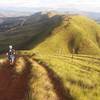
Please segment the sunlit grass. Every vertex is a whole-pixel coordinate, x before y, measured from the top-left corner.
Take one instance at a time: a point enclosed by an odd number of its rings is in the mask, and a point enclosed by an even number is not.
[[[32,62],[32,66],[33,66],[31,71],[32,75],[32,77],[29,83],[30,89],[29,95],[30,93],[30,95],[28,100],[59,100],[56,98],[58,98],[54,90],[53,85],[51,82],[45,69],[39,65],[35,62],[31,60],[30,61]]]
[[[50,68],[52,68],[53,71],[62,79],[65,86],[65,87],[69,89],[72,96],[73,98],[74,96],[75,100],[99,100],[100,98],[100,77],[99,79],[100,71],[100,63],[97,56],[97,58],[98,59],[93,59],[96,58],[95,56],[91,56],[77,57],[81,55],[75,55],[75,58],[71,59],[73,58],[68,58],[66,54],[66,57],[62,57],[62,58],[58,56],[58,57],[53,56],[49,55],[41,55],[41,59],[47,63],[48,63]],[[80,60],[74,59],[76,58],[81,58]],[[92,57],[90,58],[86,58],[89,57]],[[84,60],[81,60],[82,59]]]

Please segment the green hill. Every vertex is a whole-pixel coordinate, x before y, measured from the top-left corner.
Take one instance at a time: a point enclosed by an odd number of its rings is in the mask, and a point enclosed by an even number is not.
[[[49,38],[46,38],[44,42],[41,42],[36,48],[32,49],[37,52],[38,51],[40,53],[49,54],[53,54],[51,53],[55,54],[59,53],[64,54],[76,53],[77,54],[100,54],[100,25],[96,24],[96,22],[92,20],[89,19],[89,18],[82,16],[76,15],[74,16],[68,16],[70,17],[63,16],[63,20],[60,26],[56,27],[51,33],[51,36],[47,37]]]
[[[36,14],[31,16],[25,17],[24,16],[24,21],[20,21],[20,24],[12,27],[12,28],[9,27],[10,25],[9,23],[9,26],[7,26],[8,28],[8,30],[6,29],[1,32],[0,33],[0,49],[1,47],[0,51],[4,51],[7,50],[9,44],[10,44],[14,45],[16,49],[27,49],[31,49],[31,46],[30,48],[27,46],[31,43],[33,44],[32,47],[32,48],[40,42],[44,40],[51,32],[52,30],[60,24],[62,19],[61,20],[61,16],[57,15],[55,15],[51,17],[50,18],[48,14],[36,13]],[[12,26],[13,20],[12,22],[13,18],[12,20],[8,20],[8,22],[11,23]],[[2,25],[5,25],[5,21]],[[17,23],[18,21],[13,22],[15,23],[15,22]],[[26,47],[26,43],[28,44]]]
[[[48,54],[55,54],[59,53],[64,54],[68,54],[72,53],[79,54],[100,54],[100,25],[98,24],[94,21],[86,17],[78,15],[65,15],[53,13],[51,12],[47,13],[43,13],[39,12],[31,16],[26,17],[25,16],[23,21],[18,21],[20,22],[19,25],[13,27],[8,30],[1,32],[0,33],[0,51],[8,50],[7,49],[9,44],[10,44],[14,45],[16,49],[27,50],[31,50],[33,54],[33,51],[36,52]],[[10,18],[9,22],[9,24],[11,20],[11,25],[13,21]],[[17,22],[17,17],[15,22],[14,20],[14,23]],[[26,45],[27,43],[27,47]]]
[[[56,83],[56,86],[64,86],[64,93],[63,92],[60,94],[64,94],[65,92],[66,97],[68,94],[74,99],[68,99],[71,100],[91,100],[91,99],[95,100],[99,100],[100,98],[100,90],[99,92],[100,86],[100,82],[99,78],[100,68],[99,69],[100,64],[99,62],[100,58],[99,56],[95,56],[100,54],[100,32],[99,34],[100,29],[100,25],[98,24],[94,21],[86,17],[78,15],[73,15],[75,16],[62,16],[62,20],[61,24],[52,31],[50,36],[48,37],[31,50],[28,52],[31,53],[35,52],[37,54],[31,59],[35,59],[43,68],[45,68],[48,73],[50,73],[50,76],[53,76],[54,83]],[[39,78],[41,79],[38,81],[33,82],[33,85],[37,86],[38,88],[33,88],[31,89],[40,92],[34,97],[38,97],[37,98],[41,95],[41,87],[40,83],[41,83],[43,88],[42,78],[42,74]],[[64,98],[60,100],[67,100],[67,98],[65,99],[63,95],[62,97]],[[43,71],[42,70],[37,73],[39,74]],[[34,91],[33,93],[32,91],[32,96],[34,96]],[[43,91],[46,91],[44,90],[46,89],[42,88]],[[72,53],[76,53],[73,55],[72,57]],[[34,67],[38,69],[38,67],[36,66]],[[36,69],[35,72],[33,69],[33,73],[35,73]],[[62,85],[60,84],[58,83],[62,83]],[[40,100],[40,97],[39,99],[36,100]]]
[[[13,24],[13,28],[8,27],[1,32],[0,33],[0,52],[5,51],[8,49],[8,45],[10,44],[14,45],[18,50],[19,48],[19,53],[24,54],[26,54],[18,57],[17,58],[15,64],[11,66],[10,65],[6,65],[5,60],[2,59],[6,57],[3,54],[0,61],[1,67],[1,77],[2,79],[3,74],[5,79],[4,83],[11,82],[9,81],[13,82],[10,87],[1,84],[1,88],[3,85],[5,91],[5,87],[12,91],[12,90],[16,91],[13,93],[17,95],[15,95],[15,99],[20,96],[21,93],[18,92],[20,90],[22,90],[22,94],[24,89],[26,90],[25,94],[25,98],[28,100],[41,100],[42,97],[45,100],[96,100],[100,100],[100,56],[100,25],[98,24],[94,21],[84,16],[78,15],[65,15],[53,13],[49,12],[50,13],[35,13],[37,14],[31,16],[25,17],[24,21],[18,21],[19,23],[17,25]],[[14,97],[13,95],[8,95],[10,94],[6,92],[2,94],[9,96]],[[13,23],[12,19],[8,22],[12,24]],[[17,81],[18,85],[18,86],[13,85],[13,83],[15,84]],[[17,76],[13,77],[12,78],[12,74],[14,75],[18,75],[18,78]],[[16,88],[20,89],[17,91]],[[16,21],[13,22],[16,23]],[[4,22],[3,25],[5,25]],[[11,75],[8,74],[11,73]],[[13,81],[14,78],[14,82]]]

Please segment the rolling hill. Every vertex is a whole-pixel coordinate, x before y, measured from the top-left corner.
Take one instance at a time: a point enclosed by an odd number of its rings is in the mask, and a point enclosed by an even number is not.
[[[57,27],[51,32],[51,36],[50,36],[47,38],[42,42],[35,48],[32,50],[36,51],[35,50],[39,52],[40,53],[41,51],[42,55],[44,53],[51,54],[49,53],[53,54],[56,53],[54,54],[61,53],[68,54],[72,53],[79,54],[100,54],[100,26],[94,21],[93,21],[90,19],[86,17],[78,15],[73,15],[75,16],[62,16],[62,20],[61,24]]]
[[[44,13],[39,12],[39,13],[34,14],[34,15],[22,18],[19,18],[8,20],[7,19],[8,23],[6,30],[4,26],[4,30],[6,31],[0,32],[0,46],[1,50],[0,51],[6,50],[8,45],[10,44],[14,45],[16,49],[28,49],[41,52],[42,53],[54,53],[61,52],[67,54],[73,53],[78,54],[100,54],[100,25],[98,24],[94,21],[86,17],[79,15],[67,15],[57,14],[52,12]],[[4,23],[0,25],[5,25],[6,23],[7,22],[2,22]],[[26,47],[26,42],[29,45],[27,46]],[[52,49],[49,49],[50,47]],[[14,24],[17,23],[19,24]],[[9,27],[10,26],[12,27]],[[49,45],[49,48],[48,47]]]
[[[0,100],[6,100],[4,99],[15,100],[42,100],[40,99],[47,100],[100,100],[100,25],[94,21],[84,16],[78,15],[66,15],[58,14],[53,12],[43,13],[40,12],[33,15],[20,18],[14,18],[8,19],[0,25],[4,28],[0,32],[0,52],[5,52],[8,48],[9,43],[15,46],[14,47],[20,51],[17,54],[15,64],[11,65],[5,59],[5,55],[0,57],[0,80],[2,80],[0,83]]]
[[[25,49],[29,47],[26,47],[26,43],[28,44],[32,42],[32,44],[33,42],[35,46],[39,41],[41,41],[50,34],[54,27],[56,27],[59,23],[60,25],[61,20],[61,16],[54,16],[50,18],[49,18],[47,14],[36,13],[36,14],[25,18],[24,20],[20,21],[17,20],[15,21],[12,21],[13,19],[8,22],[10,23],[11,21],[11,26],[13,22],[15,25],[15,22],[17,23],[20,22],[20,23],[10,28],[9,29],[2,32],[0,32],[0,48],[3,48],[0,51],[6,50],[7,49],[9,44],[10,44],[14,45],[17,49],[21,49],[25,48]],[[38,39],[38,37],[41,37],[41,39]],[[8,26],[9,28],[9,25]]]

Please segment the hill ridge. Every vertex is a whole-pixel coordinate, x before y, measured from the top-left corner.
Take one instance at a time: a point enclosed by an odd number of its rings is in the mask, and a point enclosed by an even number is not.
[[[23,21],[22,20],[19,26],[15,26],[15,28],[5,32],[0,32],[0,37],[1,37],[0,41],[0,45],[1,51],[7,50],[7,46],[10,44],[14,45],[16,49],[21,49],[30,50],[35,52],[38,51],[42,53],[44,52],[51,53],[61,52],[67,54],[75,53],[76,54],[96,54],[96,55],[100,54],[100,25],[98,24],[94,21],[84,16],[78,15],[71,15],[51,13],[50,12],[48,13],[37,13],[31,16],[26,17],[28,18],[23,18],[25,19],[23,25],[21,25]],[[48,46],[49,44],[49,46],[51,50],[49,50]],[[25,45],[28,44],[27,46]],[[20,41],[17,41],[18,40]]]

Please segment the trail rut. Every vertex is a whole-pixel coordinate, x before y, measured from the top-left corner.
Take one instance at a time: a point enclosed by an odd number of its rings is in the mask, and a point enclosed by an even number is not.
[[[0,100],[26,100],[26,96],[28,93],[28,83],[30,76],[29,76],[31,68],[29,63],[28,62],[27,60],[26,65],[26,66],[23,72],[24,73],[18,74],[16,73],[14,69],[15,66],[14,65],[10,65],[7,63],[6,63],[1,66],[0,73]]]
[[[44,68],[45,68],[46,72],[47,71],[49,79],[50,79],[56,93],[59,99],[60,100],[73,100],[73,98],[70,94],[70,92],[67,88],[66,90],[62,81],[58,75],[50,68],[49,69],[48,65],[45,64],[47,63],[42,63],[44,62],[38,64],[40,65],[40,66]],[[35,61],[37,62],[36,58]]]

